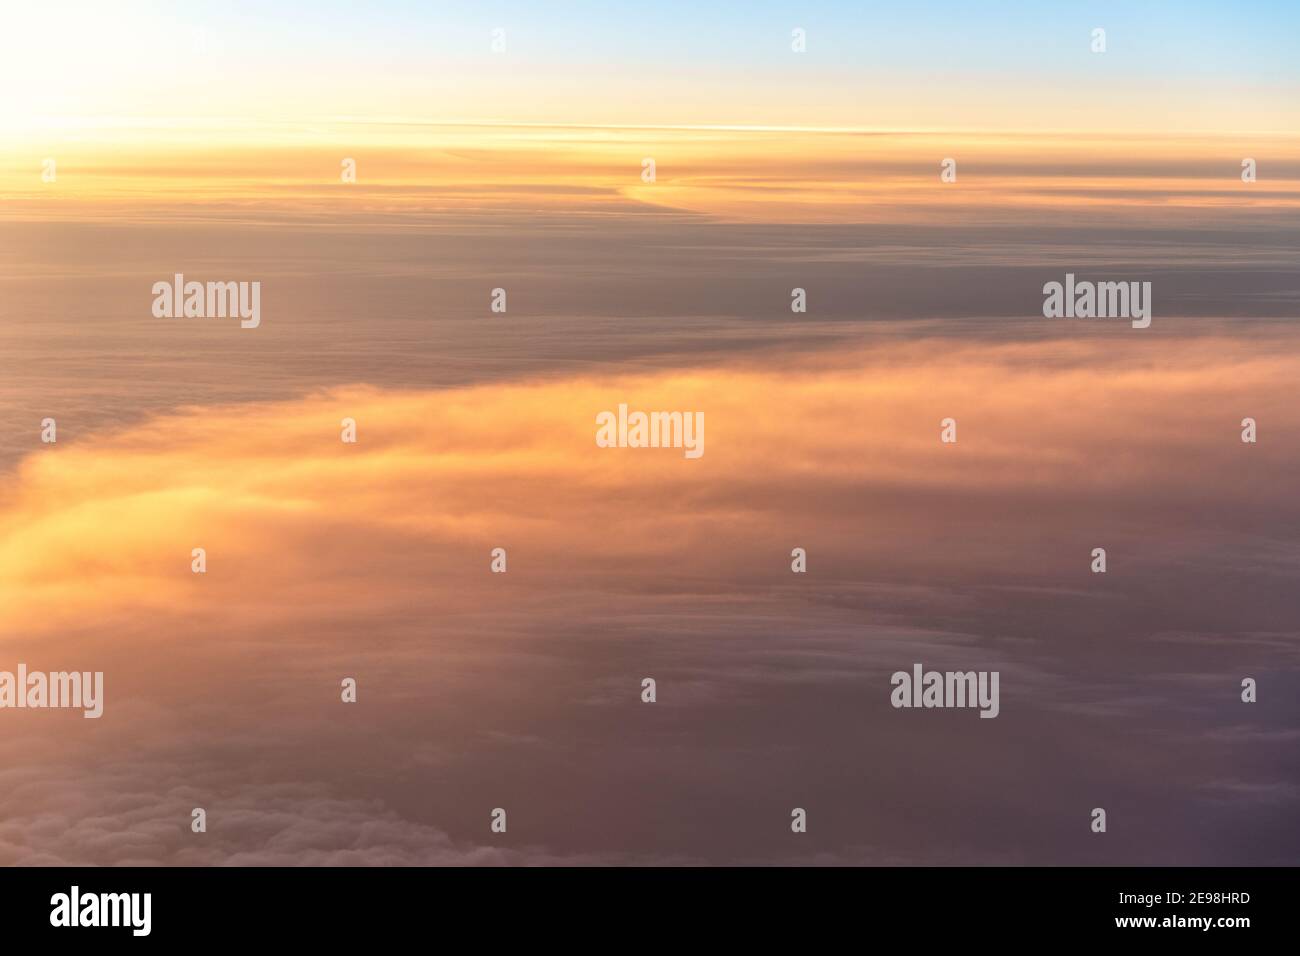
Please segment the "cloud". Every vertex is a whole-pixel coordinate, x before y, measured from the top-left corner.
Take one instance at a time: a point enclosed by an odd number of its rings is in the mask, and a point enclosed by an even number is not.
[[[137,761],[106,767],[69,768],[29,767],[0,771],[6,793],[0,800],[0,865],[352,866],[583,865],[614,862],[608,858],[552,853],[541,847],[496,846],[455,841],[434,827],[402,818],[378,800],[340,798],[320,783],[239,784],[229,780],[214,787],[213,780],[229,776],[229,768],[210,767],[196,770],[192,776],[178,774],[176,765],[144,765]],[[191,809],[202,806],[207,812],[208,833],[191,832]],[[142,780],[165,781],[159,790],[139,785]]]
[[[814,804],[822,824],[799,858],[830,860],[850,846],[877,860],[1062,859],[1056,818],[1024,801],[1062,808],[1084,780],[1152,808],[1163,787],[1226,779],[1276,781],[1281,769],[1234,767],[1231,747],[1208,734],[1225,712],[1211,674],[1226,673],[1229,705],[1243,660],[1261,672],[1287,661],[1295,560],[1282,544],[1294,510],[1297,353],[1265,341],[1152,336],[1120,351],[1105,334],[1027,344],[891,339],[862,350],[748,356],[687,371],[614,371],[448,390],[332,389],[291,401],[195,408],[43,449],[23,461],[0,508],[0,651],[32,668],[104,670],[105,718],[91,722],[48,711],[4,711],[0,862],[356,863],[784,860],[796,849],[779,842],[791,805]],[[929,714],[903,721],[887,706],[888,673],[913,663],[1002,671],[1002,714],[995,722]],[[706,455],[692,462],[677,449],[598,449],[594,416],[623,402],[640,409],[705,411]],[[1157,826],[1124,848],[1133,860],[1165,859],[1179,832]],[[487,812],[502,805],[512,814],[509,841],[487,842]],[[1237,440],[1241,408],[1258,415],[1265,440],[1252,448]],[[1106,577],[1088,573],[1089,551],[1103,541],[1111,554]],[[209,809],[209,833],[188,833],[190,807]],[[973,828],[950,816],[954,798],[986,822]],[[939,443],[939,420],[958,418],[958,445]],[[793,546],[808,548],[809,574],[790,574]],[[641,677],[659,680],[654,708],[639,703]],[[507,548],[509,573],[489,573],[489,551]],[[208,573],[190,573],[190,548],[207,548]],[[357,420],[358,444],[339,441],[341,418]],[[341,703],[340,680],[357,678],[358,703]],[[1269,699],[1285,696],[1285,673],[1273,673]],[[1260,709],[1260,732],[1276,732],[1278,718]]]

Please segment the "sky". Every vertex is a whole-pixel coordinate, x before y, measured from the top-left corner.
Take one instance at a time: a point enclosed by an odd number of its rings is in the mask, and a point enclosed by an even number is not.
[[[649,6],[595,3],[319,3],[135,3],[119,6],[59,3],[14,6],[0,49],[0,79],[19,92],[0,107],[9,134],[103,123],[231,118],[281,122],[389,118],[441,122],[740,125],[963,130],[1287,131],[1295,128],[1300,76],[1293,41],[1300,15],[1289,3],[766,3],[659,3]],[[807,53],[791,56],[791,30],[806,30]],[[1106,29],[1106,53],[1091,53],[1091,31]],[[505,51],[491,52],[495,29],[505,30]]]
[[[1295,864],[1300,858],[1295,747],[1300,721],[1300,508],[1297,504],[1300,277],[1300,10],[1286,3],[602,4],[597,3],[13,4],[1,42],[0,171],[0,669],[103,670],[104,715],[0,708],[0,864],[334,865],[703,864]],[[1001,714],[891,708],[890,674],[913,665],[1001,673]],[[1153,324],[1044,318],[1042,287],[1065,276],[1152,284]],[[598,447],[595,416],[618,405],[705,413],[706,452]],[[261,323],[155,316],[151,288],[174,277],[261,283]],[[791,808],[808,810],[808,832],[790,831]],[[1089,830],[1094,807],[1109,812],[1108,833]],[[506,834],[488,828],[496,807],[510,814]]]

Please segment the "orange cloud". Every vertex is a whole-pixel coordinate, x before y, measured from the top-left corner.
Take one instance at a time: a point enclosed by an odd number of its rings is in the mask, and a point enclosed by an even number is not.
[[[9,219],[210,215],[223,204],[231,215],[265,212],[322,216],[374,213],[460,213],[481,216],[559,212],[596,216],[639,207],[741,220],[808,222],[950,222],[958,218],[1005,216],[1051,208],[1078,210],[1137,209],[1144,215],[1225,207],[1292,209],[1300,202],[1300,142],[1292,135],[1251,136],[1248,154],[1259,162],[1260,182],[1240,182],[1240,137],[991,134],[743,129],[610,128],[337,123],[303,131],[287,127],[215,129],[154,128],[80,132],[72,139],[54,135],[0,160],[0,187]],[[940,161],[956,159],[957,182],[940,184]],[[343,159],[356,160],[356,183],[343,184],[340,177]],[[41,181],[45,158],[56,160],[57,181]],[[655,182],[642,181],[642,160],[656,160]]]
[[[1034,344],[980,344],[942,338],[884,342],[868,350],[746,363],[679,373],[631,373],[433,392],[395,392],[354,386],[286,403],[188,410],[116,433],[52,447],[26,459],[0,514],[0,620],[9,628],[49,630],[104,616],[219,608],[279,616],[317,605],[378,608],[409,593],[432,588],[449,611],[470,612],[484,596],[489,548],[507,546],[524,582],[538,581],[526,568],[585,575],[650,575],[663,563],[681,570],[711,565],[702,553],[729,541],[740,564],[755,550],[786,547],[774,527],[844,516],[871,528],[894,523],[903,497],[914,524],[894,532],[914,535],[946,519],[951,495],[1010,503],[1044,494],[1080,498],[1112,496],[1119,508],[1175,499],[1187,488],[1186,475],[1228,483],[1248,468],[1271,496],[1284,487],[1258,475],[1288,456],[1274,439],[1252,448],[1238,441],[1239,418],[1253,414],[1270,440],[1295,427],[1297,415],[1284,395],[1300,370],[1294,354],[1216,337],[1185,340],[1125,330]],[[623,402],[644,410],[705,412],[704,457],[688,461],[680,449],[603,449],[595,446],[596,415]],[[958,444],[940,445],[939,422],[958,419]],[[193,547],[207,548],[210,573],[190,573]],[[341,419],[357,420],[359,443],[340,442]],[[898,552],[913,550],[907,538],[886,543]],[[1113,334],[1131,336],[1120,351]]]

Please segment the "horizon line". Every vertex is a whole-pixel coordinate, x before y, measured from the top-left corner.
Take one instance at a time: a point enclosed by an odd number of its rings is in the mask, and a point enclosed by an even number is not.
[[[372,118],[343,115],[288,120],[227,116],[192,118],[168,116],[149,117],[129,116],[52,118],[17,130],[11,125],[10,134],[58,129],[136,129],[269,128],[309,131],[311,127],[323,124],[383,127],[498,129],[563,129],[582,130],[823,134],[828,135],[1052,135],[1069,134],[1093,137],[1160,138],[1167,139],[1182,136],[1209,136],[1227,138],[1245,136],[1300,137],[1300,131],[1289,129],[1256,129],[1225,131],[1221,129],[1182,129],[1159,131],[1070,127],[909,127],[821,126],[782,124],[665,123],[587,123],[567,121],[507,120],[443,120],[401,116]]]

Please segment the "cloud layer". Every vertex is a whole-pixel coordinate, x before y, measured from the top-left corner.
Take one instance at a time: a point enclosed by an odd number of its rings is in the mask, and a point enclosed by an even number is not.
[[[1295,804],[1285,729],[1295,725],[1298,508],[1293,497],[1300,417],[1290,397],[1300,369],[1291,337],[1133,336],[1117,328],[1029,344],[883,336],[852,350],[752,356],[685,372],[614,371],[429,392],[350,386],[291,401],[193,409],[49,447],[24,459],[0,508],[0,652],[5,666],[104,670],[107,704],[99,722],[62,712],[6,711],[4,862],[501,863],[536,861],[1295,862],[1295,839],[1265,835]],[[887,674],[912,663],[1002,671],[1002,717],[891,710]],[[706,455],[693,462],[674,449],[598,449],[594,416],[623,402],[642,409],[706,412]],[[1124,840],[1088,842],[1087,811],[1107,805]],[[789,842],[792,806],[810,809],[808,841]],[[487,814],[500,805],[511,814],[508,834],[490,834]],[[1237,701],[1244,675],[1261,681],[1259,705]],[[210,810],[209,834],[188,833],[192,806]],[[1260,421],[1259,445],[1239,442],[1242,416]],[[491,548],[507,548],[509,573],[488,573]],[[808,549],[809,574],[790,574],[791,548]],[[659,681],[659,703],[639,703],[641,677]],[[1108,548],[1108,574],[1087,571],[1095,546]],[[943,417],[958,419],[958,444],[938,442]],[[339,702],[344,676],[358,679],[358,704]],[[207,549],[208,573],[190,573],[191,548]],[[357,420],[358,444],[340,442],[341,419]]]

